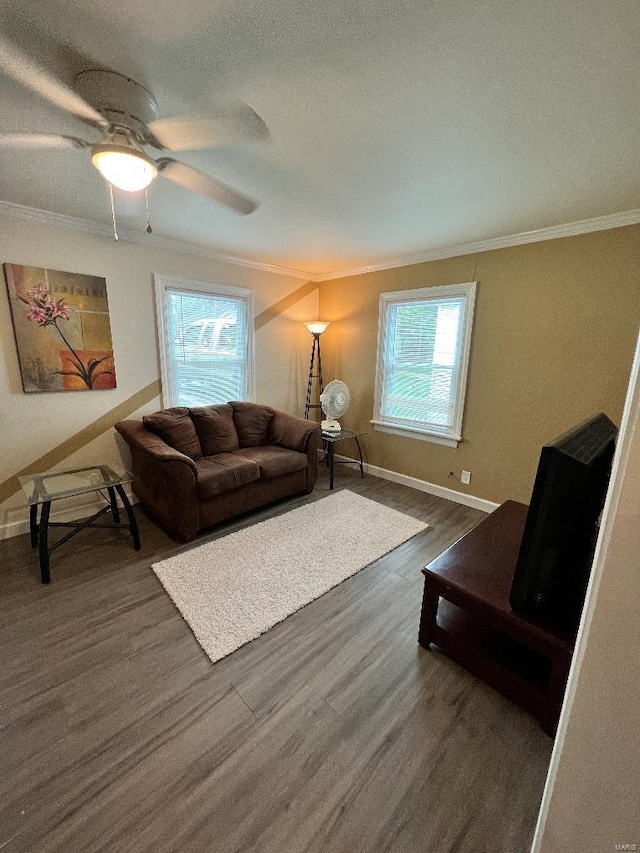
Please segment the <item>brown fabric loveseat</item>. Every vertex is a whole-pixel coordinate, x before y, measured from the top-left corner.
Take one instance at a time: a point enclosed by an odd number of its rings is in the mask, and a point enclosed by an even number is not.
[[[133,490],[145,509],[179,542],[189,542],[203,529],[237,515],[290,495],[311,492],[318,477],[318,454],[321,444],[319,424],[255,403],[231,402],[227,404],[190,409],[182,407],[166,409],[144,417],[141,421],[128,420],[117,423],[116,428],[130,448],[132,460]]]

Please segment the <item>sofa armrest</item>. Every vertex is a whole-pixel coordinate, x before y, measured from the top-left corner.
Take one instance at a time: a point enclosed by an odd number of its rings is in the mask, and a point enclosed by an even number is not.
[[[270,423],[268,437],[269,443],[300,452],[306,453],[310,437],[315,433],[320,433],[320,426],[317,422],[297,417],[281,411],[276,410]]]
[[[163,525],[178,542],[186,542],[194,539],[199,528],[199,508],[196,493],[196,463],[191,458],[167,445],[161,438],[145,428],[141,422],[129,420],[117,423],[115,427],[129,446],[131,453],[133,479],[133,490],[143,504]]]
[[[194,473],[198,470],[193,459],[168,445],[157,435],[149,430],[140,421],[126,420],[115,424],[115,428],[122,436],[132,451],[135,449],[147,454],[154,460],[158,462],[179,462],[188,466]]]

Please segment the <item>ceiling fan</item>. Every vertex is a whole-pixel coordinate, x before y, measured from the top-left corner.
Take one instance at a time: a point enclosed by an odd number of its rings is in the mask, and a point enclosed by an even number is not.
[[[101,133],[101,140],[95,143],[75,136],[44,133],[0,133],[0,147],[39,149],[59,148],[90,149],[92,163],[108,182],[126,191],[137,191],[146,188],[158,175],[242,214],[249,214],[257,207],[257,203],[203,172],[167,156],[155,159],[145,152],[145,146],[170,152],[206,149],[236,141],[256,141],[268,138],[268,130],[261,117],[247,105],[241,104],[215,112],[160,119],[158,105],[152,93],[133,80],[114,71],[91,68],[78,74],[72,88],[35,62],[30,56],[0,36],[0,70],[62,110],[73,115]]]

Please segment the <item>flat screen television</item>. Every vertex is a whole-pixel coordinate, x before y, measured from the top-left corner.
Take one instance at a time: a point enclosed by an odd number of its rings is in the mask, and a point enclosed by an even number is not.
[[[576,426],[542,448],[510,594],[510,603],[514,611],[551,617],[570,628],[578,625],[588,582],[600,517],[607,491],[615,445],[617,429],[607,416],[601,413]]]

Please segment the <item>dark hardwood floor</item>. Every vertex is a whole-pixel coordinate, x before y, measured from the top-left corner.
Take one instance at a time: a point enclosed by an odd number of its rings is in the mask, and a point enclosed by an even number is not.
[[[143,548],[136,554],[125,531],[86,531],[52,555],[50,586],[40,585],[36,558],[26,535],[0,542],[0,850],[4,853],[59,851],[63,853],[275,853],[523,853],[529,849],[552,744],[533,719],[440,654],[417,646],[423,565],[480,520],[483,513],[374,477],[361,478],[343,465],[336,473],[336,488],[346,487],[429,522],[430,528],[225,659],[212,666],[149,567],[153,560],[179,549],[138,510]],[[290,500],[216,529],[206,540],[329,494],[326,471],[310,497]]]

